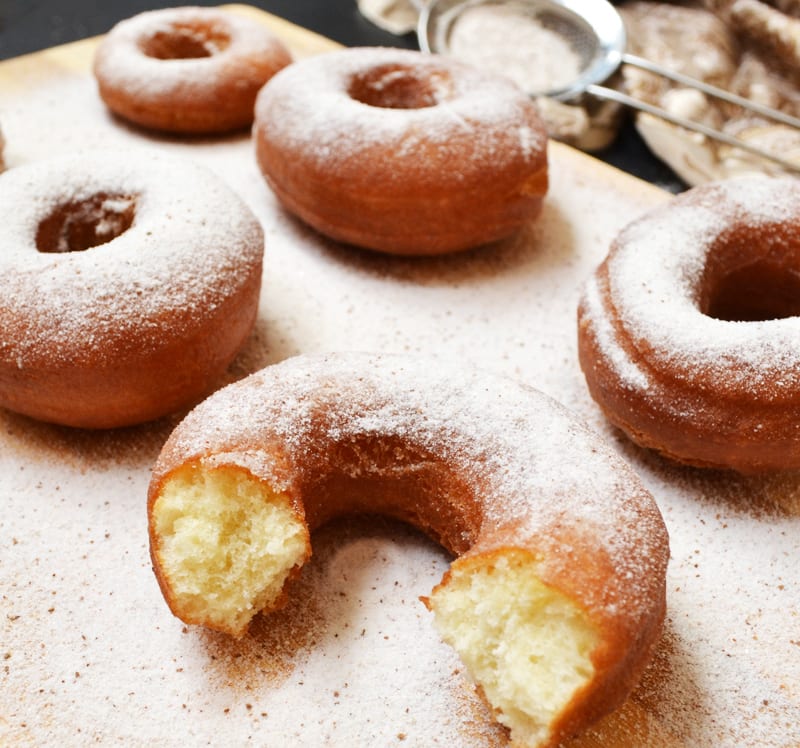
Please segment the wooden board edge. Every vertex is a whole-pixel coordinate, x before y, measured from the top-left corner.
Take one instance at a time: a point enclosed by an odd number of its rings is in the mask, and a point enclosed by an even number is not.
[[[342,48],[342,45],[324,36],[253,6],[242,4],[228,4],[221,7],[251,18],[265,24],[280,38],[284,41],[296,57],[300,58],[324,52]]]
[[[0,85],[23,85],[22,80],[31,76],[44,77],[59,73],[84,73],[91,70],[94,52],[102,36],[95,36],[0,61]],[[286,20],[249,5],[239,4],[220,5],[220,7],[250,18],[266,25],[287,45],[296,59],[339,49],[341,45],[321,35],[298,26]]]
[[[619,191],[630,196],[634,203],[654,203],[664,202],[673,197],[673,194],[662,188],[621,170],[573,147],[551,139],[548,144],[550,168],[573,168],[587,178],[609,184]]]

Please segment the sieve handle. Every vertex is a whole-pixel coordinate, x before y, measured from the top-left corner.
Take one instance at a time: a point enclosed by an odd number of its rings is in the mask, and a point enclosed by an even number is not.
[[[704,135],[715,140],[745,151],[771,161],[792,172],[800,173],[800,164],[790,162],[764,149],[741,140],[721,131],[698,122],[674,115],[662,108],[640,100],[608,87],[594,84],[586,86],[586,92],[598,98],[613,101],[650,114],[673,124]],[[730,100],[735,103],[736,96],[723,91],[725,100]],[[671,71],[669,78],[681,82]],[[797,122],[800,126],[800,121],[787,115],[788,119]],[[776,110],[767,109],[772,113]],[[748,102],[751,106],[754,102]]]
[[[794,128],[800,129],[800,119],[787,114],[781,111],[762,105],[705,82],[661,66],[646,59],[631,54],[623,53],[621,62],[655,74],[681,84],[701,91],[721,100],[734,104]]]

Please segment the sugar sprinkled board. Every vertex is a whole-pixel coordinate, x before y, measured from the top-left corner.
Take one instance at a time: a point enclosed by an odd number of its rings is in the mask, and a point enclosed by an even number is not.
[[[374,256],[324,240],[281,212],[257,171],[247,135],[190,141],[144,134],[109,116],[99,100],[89,71],[95,39],[0,63],[0,114],[10,167],[59,153],[101,147],[161,149],[205,164],[225,178],[253,208],[266,229],[265,277],[259,319],[251,340],[230,371],[231,379],[296,353],[361,347],[375,350],[435,352],[523,379],[561,400],[607,437],[643,476],[663,510],[672,538],[667,627],[653,665],[628,703],[570,746],[797,746],[800,734],[800,479],[794,475],[750,479],[678,468],[633,448],[605,424],[585,391],[575,353],[575,308],[581,283],[603,256],[613,234],[631,218],[670,196],[566,147],[551,144],[552,186],[542,218],[511,241],[456,257],[417,261]],[[19,745],[110,743],[178,745],[251,742],[261,745],[416,745],[502,746],[506,743],[450,650],[438,641],[419,597],[437,582],[448,561],[439,549],[412,531],[388,522],[354,521],[321,530],[315,542],[315,559],[306,570],[286,611],[258,620],[242,642],[184,626],[168,613],[148,565],[144,503],[150,467],[174,420],[106,434],[74,432],[0,412],[0,653],[0,743]],[[231,7],[274,28],[298,57],[334,49],[335,43],[250,7]]]

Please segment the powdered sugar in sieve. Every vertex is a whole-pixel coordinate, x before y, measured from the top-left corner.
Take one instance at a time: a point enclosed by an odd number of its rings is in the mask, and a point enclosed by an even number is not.
[[[602,84],[623,64],[634,66],[749,110],[769,119],[800,129],[799,119],[655,64],[643,58],[626,53],[626,33],[622,19],[614,7],[605,0],[586,2],[579,0],[431,0],[421,8],[418,26],[419,43],[423,51],[447,54],[502,73],[512,78],[530,94],[565,101],[573,101],[587,94],[631,107],[771,161],[792,172],[800,172],[800,165],[706,125],[676,115]]]

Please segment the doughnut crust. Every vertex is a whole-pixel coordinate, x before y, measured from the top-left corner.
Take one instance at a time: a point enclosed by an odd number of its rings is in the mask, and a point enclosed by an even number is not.
[[[553,746],[619,705],[637,681],[658,639],[664,615],[668,537],[654,500],[629,468],[557,403],[517,382],[422,357],[341,353],[293,358],[220,390],[190,413],[171,435],[154,467],[148,502],[151,559],[165,599],[179,618],[241,637],[255,613],[274,609],[288,592],[287,585],[311,553],[310,534],[323,523],[346,513],[378,513],[407,521],[429,534],[457,557],[426,603],[442,636],[457,652],[518,745]]]
[[[406,50],[375,48],[346,49],[301,61],[277,74],[258,95],[254,128],[257,159],[265,178],[283,206],[324,235],[365,248],[396,254],[428,255],[461,250],[506,237],[539,214],[547,186],[546,132],[532,101],[511,82],[450,59]]]
[[[800,182],[791,178],[746,177],[695,188],[628,225],[615,240],[605,261],[587,283],[578,312],[580,360],[590,392],[610,420],[634,441],[681,463],[703,467],[730,468],[745,473],[800,468],[800,233],[796,227],[800,210]]]
[[[143,151],[85,153],[16,167],[0,176],[0,270],[4,291],[0,298],[0,406],[46,421],[87,428],[109,428],[143,422],[187,407],[209,393],[249,334],[256,316],[261,280],[263,231],[250,210],[217,176],[191,163]]]
[[[101,97],[112,112],[143,127],[167,132],[187,134],[215,134],[248,127],[252,122],[256,93],[273,74],[291,62],[290,54],[283,44],[262,24],[220,9],[188,6],[143,12],[114,26],[98,46],[94,62],[94,71]]]

